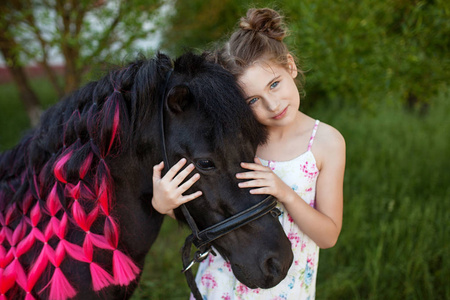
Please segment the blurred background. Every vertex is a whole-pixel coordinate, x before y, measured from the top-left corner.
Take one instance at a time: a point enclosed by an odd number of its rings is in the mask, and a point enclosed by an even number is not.
[[[300,110],[335,127],[344,135],[347,143],[347,163],[344,192],[344,221],[341,235],[335,248],[321,251],[317,287],[317,299],[450,299],[450,118],[449,56],[450,36],[450,1],[380,0],[376,1],[308,0],[260,1],[232,0],[172,0],[88,1],[16,0],[1,2],[0,11],[0,152],[15,146],[26,130],[38,123],[40,113],[70,92],[89,81],[98,78],[112,65],[120,65],[141,55],[151,57],[158,50],[175,57],[188,50],[199,52],[213,48],[225,40],[236,27],[237,21],[251,7],[270,7],[283,12],[291,32],[286,41],[307,76]],[[167,217],[158,239],[148,255],[146,267],[133,299],[187,299],[189,291],[181,272],[180,250],[188,231]]]

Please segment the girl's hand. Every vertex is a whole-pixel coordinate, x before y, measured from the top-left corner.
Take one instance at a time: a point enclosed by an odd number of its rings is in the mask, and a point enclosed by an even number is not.
[[[249,191],[252,194],[268,194],[273,196],[282,203],[289,201],[292,197],[293,190],[287,185],[268,167],[262,165],[260,159],[255,157],[255,163],[241,163],[241,167],[245,169],[251,170],[252,171],[241,173],[237,173],[236,176],[239,179],[246,179],[249,181],[241,182],[238,184],[240,188],[256,188]]]
[[[173,218],[175,218],[173,210],[182,204],[192,200],[202,195],[202,191],[198,191],[192,194],[186,195],[182,195],[201,177],[198,173],[193,175],[189,180],[181,184],[186,178],[195,168],[193,164],[188,165],[185,169],[178,173],[186,163],[186,159],[183,158],[178,162],[161,178],[161,173],[164,168],[164,161],[153,167],[153,192],[152,205],[160,214],[167,214]]]

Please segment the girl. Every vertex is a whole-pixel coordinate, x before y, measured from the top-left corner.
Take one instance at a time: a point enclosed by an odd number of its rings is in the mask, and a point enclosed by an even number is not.
[[[270,194],[277,198],[281,212],[280,221],[292,245],[294,260],[286,278],[276,286],[270,289],[250,289],[237,281],[224,259],[219,256],[211,256],[200,264],[196,279],[200,291],[205,299],[314,299],[318,262],[319,248],[329,248],[335,245],[341,230],[343,207],[343,183],[345,163],[345,143],[341,134],[331,126],[313,119],[299,111],[300,98],[295,79],[301,73],[283,41],[286,34],[282,18],[278,12],[270,9],[250,9],[240,23],[240,28],[232,34],[225,46],[215,54],[215,59],[234,75],[245,93],[247,102],[252,109],[258,121],[267,127],[269,135],[268,142],[257,149],[257,156],[254,163],[242,163],[241,167],[250,171],[237,174],[237,178],[246,180],[238,184],[242,188],[247,188],[253,194]],[[181,160],[161,179],[162,164],[154,167],[154,198],[152,202],[155,208],[162,213],[173,214],[172,210],[179,205],[200,196],[201,192],[188,195],[182,195],[200,176],[196,175],[179,187],[179,185],[195,167],[191,165],[175,176],[186,162]]]

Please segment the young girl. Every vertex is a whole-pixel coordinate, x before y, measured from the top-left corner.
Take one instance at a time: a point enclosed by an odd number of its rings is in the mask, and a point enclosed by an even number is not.
[[[211,256],[200,264],[196,279],[200,291],[205,299],[314,299],[318,262],[319,248],[329,248],[335,245],[341,230],[343,206],[343,183],[345,163],[345,142],[340,133],[331,126],[313,119],[299,111],[300,98],[295,79],[300,73],[292,56],[283,42],[286,32],[280,14],[270,9],[250,9],[240,23],[240,27],[231,37],[224,47],[216,55],[216,60],[235,75],[246,96],[246,100],[252,109],[258,121],[267,126],[269,135],[268,142],[257,149],[255,163],[242,163],[241,167],[250,171],[237,174],[237,178],[246,180],[238,185],[242,188],[247,188],[253,194],[270,194],[277,198],[281,212],[280,221],[292,245],[294,260],[286,278],[276,286],[270,289],[250,289],[236,280],[226,261],[220,256]],[[154,195],[153,205],[159,212],[171,214],[174,208],[201,195],[201,191],[184,197],[183,193],[200,177],[195,175],[190,181],[178,186],[194,168],[191,164],[174,177],[186,162],[181,161],[161,179],[162,163],[154,168]]]

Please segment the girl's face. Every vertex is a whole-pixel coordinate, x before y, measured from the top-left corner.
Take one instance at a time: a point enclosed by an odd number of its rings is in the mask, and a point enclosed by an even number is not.
[[[268,61],[258,62],[247,68],[243,75],[239,77],[239,82],[245,93],[247,102],[252,109],[258,121],[269,128],[272,127],[281,127],[292,123],[296,117],[300,104],[300,96],[296,85],[294,79],[297,75],[297,68],[291,56],[289,56],[289,69],[275,63]]]

